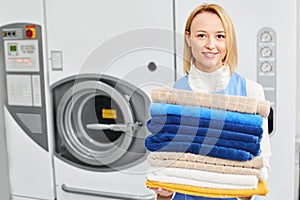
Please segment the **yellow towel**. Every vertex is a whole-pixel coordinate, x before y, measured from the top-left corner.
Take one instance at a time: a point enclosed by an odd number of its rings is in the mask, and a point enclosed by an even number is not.
[[[258,186],[256,189],[234,190],[226,189],[222,189],[204,188],[192,186],[176,184],[158,182],[147,180],[146,183],[147,187],[152,188],[163,188],[167,190],[195,196],[202,196],[214,198],[222,198],[243,197],[247,197],[255,195],[260,195],[264,196],[268,193],[268,189],[267,185],[265,181],[259,181]]]

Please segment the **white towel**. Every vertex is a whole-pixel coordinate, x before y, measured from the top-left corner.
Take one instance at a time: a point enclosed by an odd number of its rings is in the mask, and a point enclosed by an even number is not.
[[[254,175],[245,175],[231,174],[227,174],[212,172],[197,170],[190,169],[172,168],[167,167],[167,168],[154,167],[150,167],[150,172],[155,175],[172,177],[188,179],[189,180],[201,181],[211,183],[221,184],[228,185],[236,185],[248,187],[252,188],[256,188],[258,183],[258,178]],[[208,187],[203,185],[202,187]]]
[[[147,179],[151,181],[153,181],[165,183],[179,184],[184,185],[206,188],[225,189],[241,190],[246,189],[253,189],[253,187],[251,186],[230,185],[229,184],[213,183],[204,181],[200,181],[182,178],[178,177],[174,177],[162,175],[156,175],[151,173],[147,175]]]

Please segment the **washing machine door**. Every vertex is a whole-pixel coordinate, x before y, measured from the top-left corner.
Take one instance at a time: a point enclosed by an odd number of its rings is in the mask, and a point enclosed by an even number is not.
[[[86,164],[99,166],[104,165],[108,165],[116,161],[126,153],[132,142],[134,130],[138,124],[134,123],[134,116],[127,98],[120,94],[116,89],[105,83],[98,81],[93,80],[89,81],[77,82],[64,93],[57,108],[56,115],[58,133],[63,143],[71,154],[79,160]]]

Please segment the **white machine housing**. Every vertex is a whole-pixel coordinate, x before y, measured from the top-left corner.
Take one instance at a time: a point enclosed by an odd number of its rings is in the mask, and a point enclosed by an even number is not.
[[[120,1],[116,0],[108,1],[91,0],[87,1],[53,0],[45,2],[48,43],[49,71],[49,87],[53,88],[71,77],[79,77],[94,73],[100,80],[103,76],[120,79],[128,83],[128,87],[134,86],[142,90],[150,100],[149,96],[151,88],[159,86],[170,87],[175,80],[173,31],[173,12],[172,1],[148,0],[138,0]],[[57,194],[59,200],[71,199],[75,200],[84,199],[88,200],[99,199],[112,199],[120,196],[125,199],[154,199],[153,192],[148,190],[145,185],[147,165],[145,158],[137,164],[123,169],[102,171],[97,169],[93,170],[88,164],[69,162],[55,153],[54,158],[55,175]],[[142,111],[142,108],[132,109],[133,105],[128,105],[134,115]],[[122,88],[119,93],[126,93]],[[125,100],[131,95],[125,95]],[[53,114],[53,120],[57,115]]]
[[[43,137],[43,145],[41,146],[28,135],[20,125],[21,121],[17,122],[15,117],[10,111],[10,107],[18,107],[21,115],[23,106],[30,110],[30,106],[34,109],[43,108],[47,114],[50,105],[38,100],[49,98],[45,85],[38,81],[48,82],[48,76],[44,54],[46,42],[45,38],[44,15],[43,2],[38,0],[30,0],[26,2],[14,0],[2,2],[0,16],[0,27],[15,28],[21,30],[23,25],[37,25],[36,34],[39,34],[35,39],[29,40],[19,37],[11,48],[23,46],[27,46],[38,47],[33,54],[26,54],[36,56],[29,59],[38,63],[32,63],[35,69],[30,67],[21,69],[20,65],[11,63],[8,66],[8,57],[23,58],[21,48],[19,55],[7,55],[7,47],[3,55],[7,58],[2,60],[1,69],[1,76],[3,83],[7,76],[10,83],[10,88],[5,84],[5,91],[10,93],[4,94],[5,101],[4,112],[6,137],[6,141],[8,156],[9,180],[10,194],[11,198],[16,200],[31,199],[46,199],[51,200],[55,199],[54,172],[53,172],[51,131],[49,126],[45,126],[41,134],[32,134],[33,137]],[[35,96],[35,103],[27,97],[34,94],[29,86],[35,85],[39,90],[36,95],[46,93],[41,97]],[[1,29],[2,37],[4,37],[4,32],[13,34],[15,30],[5,30]],[[23,77],[19,72],[27,74]],[[7,45],[8,41],[7,41],[1,45]],[[13,36],[9,41],[14,41]],[[47,118],[42,119],[47,121]],[[45,122],[45,125],[49,123]]]

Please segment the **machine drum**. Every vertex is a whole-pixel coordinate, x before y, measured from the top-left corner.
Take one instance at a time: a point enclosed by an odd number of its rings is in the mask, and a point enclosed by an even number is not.
[[[132,111],[129,103],[119,92],[112,87],[100,81],[85,81],[76,83],[64,93],[58,105],[56,115],[58,134],[61,139],[63,144],[73,156],[84,163],[95,166],[108,165],[116,161],[126,153],[132,142],[134,129],[134,120]]]

